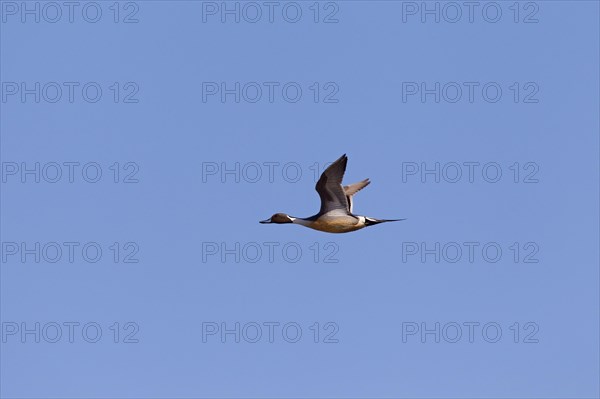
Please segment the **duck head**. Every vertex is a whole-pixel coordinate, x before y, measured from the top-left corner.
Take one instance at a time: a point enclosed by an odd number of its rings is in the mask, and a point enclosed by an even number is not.
[[[285,223],[293,223],[293,218],[286,214],[282,213],[275,213],[271,218],[264,220],[258,222],[263,224],[268,223],[284,224]]]

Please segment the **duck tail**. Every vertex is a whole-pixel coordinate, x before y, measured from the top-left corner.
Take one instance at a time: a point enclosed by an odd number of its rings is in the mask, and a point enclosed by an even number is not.
[[[367,217],[365,219],[365,225],[368,226],[374,225],[387,222],[402,221],[407,219],[378,219]]]

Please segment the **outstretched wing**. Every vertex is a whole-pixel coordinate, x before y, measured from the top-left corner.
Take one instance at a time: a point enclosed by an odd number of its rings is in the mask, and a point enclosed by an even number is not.
[[[348,209],[349,213],[353,213],[353,202],[352,197],[359,191],[371,183],[368,178],[359,182],[345,186],[343,187],[348,205]]]
[[[321,200],[320,215],[335,210],[340,210],[344,213],[347,213],[349,208],[347,197],[341,183],[344,175],[347,163],[347,156],[344,154],[327,168],[322,174],[315,188],[319,195]]]

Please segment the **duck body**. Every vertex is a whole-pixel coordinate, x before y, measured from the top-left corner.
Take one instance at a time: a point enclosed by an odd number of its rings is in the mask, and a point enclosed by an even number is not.
[[[355,231],[366,227],[365,221],[365,217],[361,216],[347,215],[337,215],[334,213],[326,213],[322,215],[315,215],[309,218],[297,218],[293,219],[293,224],[298,224],[320,231],[331,233],[345,233]]]
[[[267,223],[284,224],[288,223],[297,224],[317,230],[329,233],[345,233],[355,231],[365,227],[385,222],[404,220],[405,219],[377,219],[353,214],[353,196],[359,191],[370,184],[369,178],[347,186],[341,185],[347,162],[347,156],[344,154],[324,171],[315,187],[321,199],[321,209],[316,215],[306,218],[294,217],[284,213],[277,213],[267,220],[260,221],[260,223]]]

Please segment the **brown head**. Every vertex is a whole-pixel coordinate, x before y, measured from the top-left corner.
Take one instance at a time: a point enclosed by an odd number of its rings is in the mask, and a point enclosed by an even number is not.
[[[269,219],[264,220],[259,222],[260,223],[273,223],[280,224],[289,223],[293,223],[293,219],[288,215],[283,213],[276,213]]]

